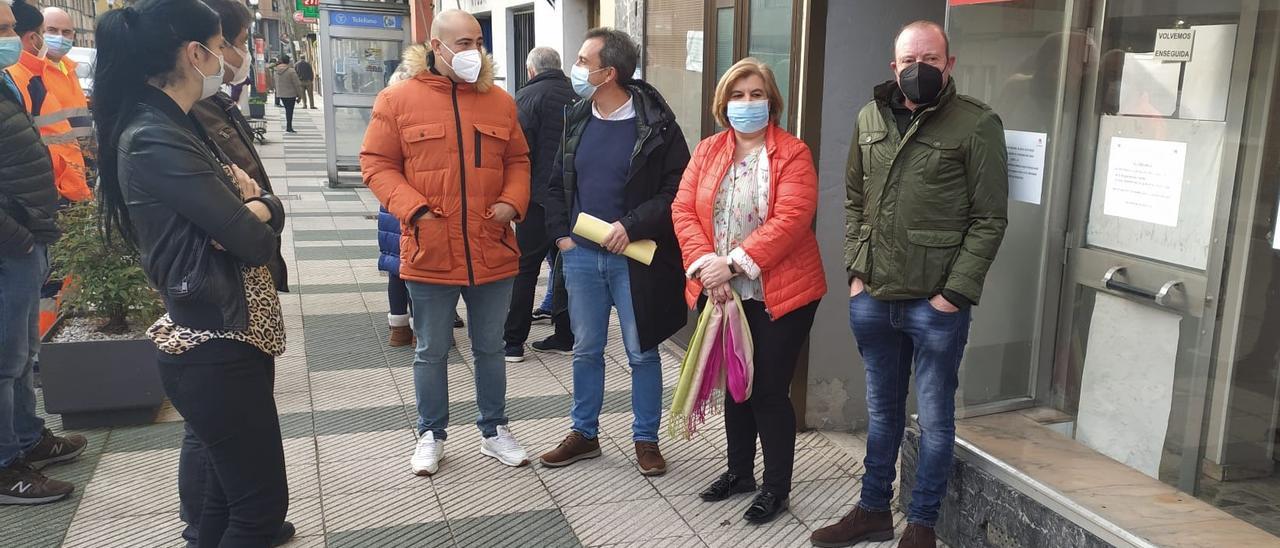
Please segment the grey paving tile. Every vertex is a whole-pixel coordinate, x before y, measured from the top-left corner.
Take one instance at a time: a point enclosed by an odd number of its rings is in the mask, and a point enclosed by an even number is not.
[[[308,352],[305,357],[307,370],[311,372],[374,368],[387,366],[389,363],[387,357],[381,353],[355,352],[342,351],[334,352]]]
[[[315,241],[338,240],[364,240],[377,238],[377,231],[373,223],[369,229],[327,230],[294,230],[294,241]]]
[[[328,535],[327,544],[328,548],[359,548],[386,547],[421,548],[433,548],[454,546],[449,526],[445,521],[433,522],[338,532]]]
[[[319,435],[316,440],[319,463],[388,458],[403,458],[407,462],[412,454],[416,443],[416,438],[412,430],[405,426],[389,430],[330,435]]]
[[[361,259],[376,258],[379,252],[377,246],[359,246],[347,247],[303,247],[295,249],[295,256],[300,260],[314,260]]]
[[[538,474],[558,506],[567,507],[585,506],[634,500],[659,498],[659,493],[647,479],[632,468],[583,468],[575,465],[562,470],[550,471]]]
[[[461,548],[517,548],[530,547],[569,548],[582,546],[562,513],[556,509],[471,518],[449,519],[449,525],[452,530],[455,543]]]
[[[105,452],[113,453],[133,451],[147,451],[159,449],[175,449],[180,447],[184,429],[184,423],[162,423],[144,426],[128,427],[117,428],[112,431],[104,447]]]
[[[451,519],[516,513],[525,511],[555,509],[555,504],[546,488],[530,471],[517,477],[488,480],[490,481],[448,483],[436,482],[434,476],[435,490],[445,514]],[[450,473],[442,466],[439,475],[442,479]]]
[[[152,514],[102,519],[77,519],[70,528],[63,544],[64,548],[89,548],[112,547],[130,548],[183,547],[185,543],[180,536],[182,524],[176,511],[168,513]]]
[[[301,412],[299,413],[291,413],[279,415],[282,438],[286,439],[299,438],[307,438],[314,437],[315,431],[313,413],[309,412]]]
[[[300,285],[290,288],[292,293],[312,295],[316,294],[347,293],[358,292],[362,291],[360,283],[341,283],[339,284],[310,284]]]
[[[662,540],[668,538],[682,538],[691,536],[695,533],[664,499],[649,499],[563,509],[566,517],[578,537],[586,547],[648,540],[656,545],[661,545]]]
[[[415,487],[386,491],[366,491],[336,495],[325,494],[323,498],[325,527],[328,533],[441,521],[444,516],[429,483],[420,483]]]
[[[318,411],[313,413],[316,435],[324,436],[368,432],[384,431],[408,427],[410,423],[403,406],[387,406],[355,409],[345,409]]]

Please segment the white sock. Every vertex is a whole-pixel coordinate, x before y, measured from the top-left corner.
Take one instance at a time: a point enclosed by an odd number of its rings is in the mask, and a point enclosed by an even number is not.
[[[387,318],[389,327],[406,327],[410,326],[410,322],[411,316],[408,314],[398,315],[388,314]]]

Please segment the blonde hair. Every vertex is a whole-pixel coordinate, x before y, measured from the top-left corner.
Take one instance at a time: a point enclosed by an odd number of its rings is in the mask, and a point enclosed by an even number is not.
[[[754,75],[760,77],[763,81],[770,109],[769,123],[777,124],[783,112],[783,100],[772,69],[765,63],[753,57],[746,57],[731,66],[720,79],[716,87],[713,102],[713,113],[716,120],[722,127],[731,127],[727,117],[727,108],[733,86],[741,79]]]

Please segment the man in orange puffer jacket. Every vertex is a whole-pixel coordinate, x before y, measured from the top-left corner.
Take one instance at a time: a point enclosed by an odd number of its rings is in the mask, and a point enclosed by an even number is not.
[[[410,79],[383,90],[376,100],[360,154],[365,183],[402,226],[400,276],[407,282],[418,341],[414,368],[420,438],[411,463],[415,475],[431,475],[437,471],[448,424],[447,357],[458,296],[466,301],[474,359],[482,454],[514,467],[527,464],[527,456],[506,427],[505,396],[504,325],[520,257],[511,221],[523,218],[530,198],[530,151],[518,122],[516,104],[509,94],[493,85],[492,61],[482,52],[483,36],[479,23],[468,12],[453,10],[441,13],[433,21],[429,46],[414,46],[405,53],[403,62]]]

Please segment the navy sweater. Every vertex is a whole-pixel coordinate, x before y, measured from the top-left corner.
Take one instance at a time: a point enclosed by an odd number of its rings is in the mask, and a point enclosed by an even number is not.
[[[583,212],[611,223],[623,217],[627,212],[624,205],[624,191],[630,166],[630,158],[637,140],[637,120],[633,118],[627,120],[607,121],[593,117],[588,121],[575,157],[575,165],[578,176],[577,198],[572,211],[571,223],[576,222],[578,213]],[[600,250],[598,245],[574,234],[575,243]]]

